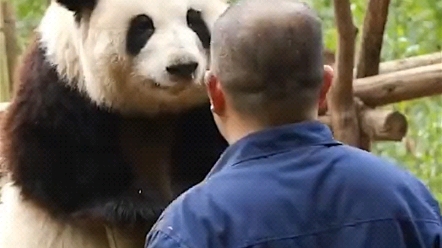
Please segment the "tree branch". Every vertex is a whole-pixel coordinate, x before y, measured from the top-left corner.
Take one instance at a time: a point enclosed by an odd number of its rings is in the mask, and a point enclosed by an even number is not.
[[[388,11],[390,0],[371,0],[369,2],[364,21],[361,47],[358,61],[356,78],[360,78],[377,75],[379,71],[380,58],[382,47],[385,26],[387,19]]]
[[[359,140],[359,129],[355,106],[353,100],[353,73],[354,61],[355,39],[357,33],[357,29],[354,25],[349,0],[334,0],[334,9],[337,28],[339,36],[338,43],[335,78],[329,93],[328,104],[331,115],[331,122],[336,139],[349,145],[358,146]]]
[[[4,26],[4,30],[6,41],[5,39],[6,45],[6,50],[8,69],[9,82],[10,84],[9,89],[13,92],[15,69],[17,62],[18,57],[20,53],[16,33],[16,29],[15,24],[16,22],[15,13],[11,2],[0,2],[3,6]]]
[[[385,25],[387,21],[388,11],[390,0],[370,0],[366,11],[363,28],[362,40],[358,63],[357,64],[357,69],[356,78],[362,78],[377,75],[379,72],[380,57],[382,48]],[[370,139],[365,132],[360,132],[360,139],[359,148],[369,151],[371,147]]]

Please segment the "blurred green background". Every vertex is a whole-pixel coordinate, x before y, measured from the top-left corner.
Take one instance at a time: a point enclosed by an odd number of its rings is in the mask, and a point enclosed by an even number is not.
[[[409,130],[405,142],[381,142],[373,145],[373,152],[388,159],[395,161],[404,166],[428,185],[442,206],[442,96],[424,98],[396,104],[392,106],[406,115],[409,123]],[[442,0],[422,0],[418,1],[408,0],[392,0],[391,3],[382,52],[382,61],[397,59],[440,51],[442,46]],[[18,20],[17,24],[20,46],[24,47],[27,43],[31,31],[38,23],[47,5],[48,0],[12,0],[15,6]],[[311,0],[310,2],[315,6],[324,22],[325,46],[333,51],[336,47],[337,33],[334,24],[334,12],[331,0]],[[361,31],[366,7],[368,0],[351,0],[355,24]]]

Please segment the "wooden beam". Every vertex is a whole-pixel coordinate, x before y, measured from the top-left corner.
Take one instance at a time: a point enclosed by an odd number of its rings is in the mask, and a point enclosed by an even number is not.
[[[360,113],[359,118],[361,122],[361,126],[364,132],[368,134],[371,139],[381,141],[400,141],[405,135],[407,131],[407,121],[404,115],[399,112],[391,110],[377,109],[363,109],[358,112]],[[0,102],[0,121],[2,116],[9,106],[10,102]],[[331,127],[331,119],[330,115],[324,115],[319,117],[319,120]]]
[[[354,95],[362,100],[366,104],[373,106],[379,106],[424,97],[435,95],[442,94],[442,63],[419,67],[401,71],[393,72],[354,80]],[[0,102],[0,112],[4,111],[9,104],[9,102]]]
[[[354,25],[349,0],[334,0],[334,9],[335,17],[338,33],[338,44],[337,57],[335,67],[335,76],[327,98],[328,104],[327,104],[331,114],[331,121],[334,134],[337,140],[352,146],[358,146],[359,140],[359,131],[358,120],[356,114],[356,109],[353,100],[353,73],[354,61],[355,39],[357,33],[357,29]]]
[[[10,102],[0,102],[0,114],[1,114],[5,113],[3,112],[6,111],[10,104]]]
[[[356,78],[360,78],[377,75],[379,71],[380,58],[382,47],[384,31],[387,18],[390,0],[373,0],[369,1],[365,17],[361,41],[362,40],[358,63],[357,64],[357,69]]]
[[[356,78],[362,78],[376,75],[379,73],[380,57],[382,48],[385,25],[387,21],[388,12],[390,0],[373,0],[369,1],[364,20],[362,36],[361,40],[362,40],[360,51],[357,64]],[[370,152],[371,144],[369,136],[364,132],[360,130],[360,136],[359,148]],[[364,128],[360,126],[360,129]]]
[[[5,24],[4,20],[4,16],[3,5],[1,1],[0,4],[0,73],[0,101],[5,101],[9,100],[9,96],[10,94],[8,64],[7,53],[6,44],[5,29],[4,24]]]
[[[407,132],[408,127],[408,123],[405,116],[401,113],[397,111],[390,110],[374,109],[367,109],[361,112],[361,117],[362,119],[361,124],[363,130],[371,139],[381,141],[401,141],[405,136]]]
[[[388,73],[366,78],[357,79],[354,84],[354,95],[359,98],[367,105],[371,107],[385,105],[418,98],[442,94],[442,63],[429,65],[401,71]]]
[[[2,118],[5,112],[9,106],[9,102],[0,102],[0,123],[2,120]],[[1,188],[1,181],[4,179],[2,179],[5,175],[6,170],[4,168],[4,163],[2,163],[2,159],[0,157],[0,190]],[[1,139],[0,141],[0,147],[1,145]]]
[[[439,52],[423,55],[411,57],[404,59],[394,60],[380,63],[380,67],[379,74],[384,74],[396,72],[415,68],[430,65],[438,64],[442,63],[442,51]],[[331,51],[327,49],[324,53],[326,64],[330,65],[334,65],[334,59],[332,62],[331,60],[335,54]],[[328,105],[324,105],[320,112],[320,116],[324,114],[328,111]],[[382,78],[378,78],[376,79],[372,79],[374,84],[382,83]],[[428,82],[424,82],[422,86],[423,88],[430,87],[434,87]],[[406,78],[400,78],[398,84],[402,82],[406,83],[408,79]],[[379,102],[384,102],[384,100],[380,98]],[[358,80],[355,80],[355,84],[358,84]],[[354,94],[358,95],[357,90]],[[425,97],[425,95],[419,97]],[[379,105],[385,105],[384,103]]]
[[[407,132],[408,127],[408,123],[406,117],[401,113],[397,111],[385,109],[365,109],[360,111],[359,120],[361,124],[361,129],[371,140],[376,141],[401,141],[405,136]],[[319,116],[319,120],[323,123],[331,127],[331,117],[328,115],[322,115],[324,116]]]
[[[384,74],[404,70],[410,69],[418,67],[442,63],[442,51],[434,53],[416,56],[400,59],[382,62],[379,67],[379,74]],[[329,50],[325,50],[324,55],[324,61],[326,61],[326,64],[333,65],[335,60],[334,61],[334,56],[335,56],[333,52]],[[354,77],[356,77],[356,69],[354,69]]]
[[[5,41],[6,45],[7,67],[8,65],[9,86],[10,94],[13,90],[13,86],[15,66],[16,66],[19,53],[20,53],[16,33],[16,29],[15,25],[16,21],[15,17],[15,13],[13,9],[12,2],[6,1],[0,3],[4,6],[2,7],[4,19],[4,32],[6,40]]]
[[[380,67],[379,74],[383,74],[398,71],[410,69],[422,66],[432,65],[435,64],[442,63],[442,51],[437,52],[413,57],[411,57],[397,60],[389,61],[381,63]]]
[[[328,49],[324,49],[323,53],[324,59],[324,64],[327,65],[334,66],[335,62],[335,53]]]

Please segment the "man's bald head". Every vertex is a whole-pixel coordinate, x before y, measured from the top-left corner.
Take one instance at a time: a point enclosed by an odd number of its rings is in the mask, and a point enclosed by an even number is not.
[[[227,95],[232,100],[236,110],[249,114],[259,112],[269,117],[265,110],[271,110],[275,114],[282,114],[281,108],[286,108],[287,112],[296,112],[311,111],[317,103],[324,72],[322,52],[323,47],[322,40],[321,23],[315,12],[304,3],[294,0],[240,0],[238,3],[231,5],[215,23],[211,47],[211,70],[218,78]],[[287,107],[291,107],[290,111]]]

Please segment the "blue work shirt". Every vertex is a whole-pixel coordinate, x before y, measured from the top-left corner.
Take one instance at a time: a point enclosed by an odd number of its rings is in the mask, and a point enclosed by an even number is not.
[[[277,127],[250,134],[227,148],[204,181],[185,192],[169,205],[147,236],[145,247],[154,248],[323,248],[441,248],[442,231],[441,216],[438,204],[424,184],[404,170],[367,152],[340,143],[333,139],[330,128],[318,122],[304,122]]]

